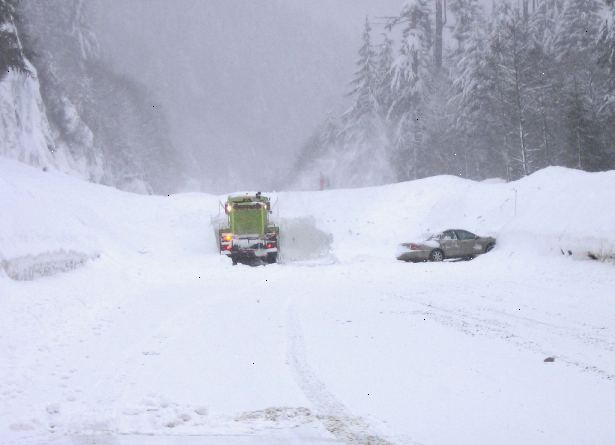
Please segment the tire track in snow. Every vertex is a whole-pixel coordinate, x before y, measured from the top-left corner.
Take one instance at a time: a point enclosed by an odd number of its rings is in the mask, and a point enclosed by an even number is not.
[[[287,359],[294,372],[297,383],[317,413],[316,417],[331,434],[348,445],[394,445],[392,441],[384,437],[371,426],[361,417],[353,416],[343,404],[328,390],[326,386],[317,376],[309,365],[300,321],[291,302],[288,309],[287,326],[288,346]],[[419,443],[411,439],[401,442],[405,444],[419,445]]]
[[[460,309],[450,309],[406,295],[390,294],[393,296],[425,308],[414,312],[421,316],[429,316],[436,322],[471,336],[480,335],[492,338],[498,338],[529,351],[546,356],[552,355],[553,351],[546,348],[535,339],[515,333],[514,326],[507,322],[499,319],[481,317],[468,311]],[[589,336],[580,335],[572,329],[568,329],[525,317],[518,318],[519,323],[533,329],[538,329],[540,325],[546,332],[569,339],[580,341],[587,345],[598,346],[608,351],[612,351],[612,343]],[[615,380],[615,374],[590,363],[563,355],[556,354],[558,361],[573,366],[607,380]],[[516,318],[508,313],[496,311],[489,311],[497,315],[509,318]]]

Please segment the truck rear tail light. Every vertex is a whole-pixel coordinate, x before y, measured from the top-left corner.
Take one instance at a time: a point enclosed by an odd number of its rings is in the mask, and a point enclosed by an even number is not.
[[[268,243],[266,246],[267,249],[273,248],[274,246],[274,244],[272,243]]]
[[[222,237],[223,241],[231,241],[232,239],[232,235],[230,234],[223,234]]]

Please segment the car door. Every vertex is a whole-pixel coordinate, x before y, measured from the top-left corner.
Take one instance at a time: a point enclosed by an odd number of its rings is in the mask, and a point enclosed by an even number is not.
[[[440,245],[443,251],[446,258],[457,258],[460,254],[460,249],[458,237],[454,230],[447,230],[442,233],[440,241]]]
[[[470,232],[463,230],[456,230],[457,235],[459,240],[459,256],[473,256],[481,253],[480,243],[477,236]]]

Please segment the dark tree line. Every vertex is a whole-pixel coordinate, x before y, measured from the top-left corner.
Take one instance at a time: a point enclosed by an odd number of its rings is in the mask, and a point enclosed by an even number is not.
[[[552,164],[592,171],[615,169],[615,5],[610,0],[524,0],[521,4],[505,1],[497,2],[488,14],[477,0],[449,0],[447,12],[441,0],[411,0],[397,16],[378,19],[377,25],[366,22],[355,76],[351,83],[352,106],[346,113],[330,118],[305,146],[298,167],[309,175],[318,172],[330,177],[333,186],[365,185],[356,171],[375,179],[366,183],[388,182],[392,173],[397,181],[441,174],[451,174],[477,179],[497,176],[514,180]],[[380,42],[373,44],[374,26],[379,26]],[[608,20],[603,19],[604,7],[609,9]]]

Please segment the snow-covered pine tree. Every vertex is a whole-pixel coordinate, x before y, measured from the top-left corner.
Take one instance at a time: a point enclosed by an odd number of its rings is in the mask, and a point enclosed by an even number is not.
[[[603,158],[604,160],[603,169],[615,169],[615,0],[606,0],[607,4],[610,8],[608,19],[603,22],[598,43],[598,60],[599,64],[606,72],[605,90],[603,94],[602,105],[600,112],[604,134]]]
[[[554,51],[564,77],[562,96],[565,109],[565,127],[568,131],[564,155],[566,164],[581,169],[599,169],[602,161],[601,131],[598,120],[601,93],[598,88],[603,82],[596,60],[595,52],[601,21],[599,14],[601,7],[597,0],[566,0],[556,31],[554,42]]]
[[[377,129],[375,128],[379,113],[380,105],[377,98],[378,80],[377,60],[375,51],[371,39],[371,25],[366,17],[362,38],[362,44],[359,50],[359,58],[357,61],[357,70],[353,79],[350,83],[351,89],[348,95],[353,98],[353,103],[351,107],[345,114],[344,119],[347,123],[349,137],[360,142],[371,138]]]
[[[386,113],[378,96],[385,91],[382,76],[390,75],[390,64],[388,72],[383,69],[383,48],[376,49],[372,42],[370,21],[366,19],[363,30],[354,76],[349,83],[350,89],[346,96],[350,98],[351,104],[347,111],[340,116],[329,116],[325,123],[312,135],[304,146],[296,166],[305,173],[298,178],[293,178],[292,183],[301,188],[311,188],[324,181],[329,187],[351,187],[380,184],[395,181],[388,150],[389,146],[385,118]]]
[[[376,58],[377,62],[376,72],[377,76],[376,87],[376,94],[380,109],[385,119],[388,115],[393,102],[392,86],[393,82],[394,45],[393,41],[390,37],[388,33],[383,33],[382,38],[382,42],[378,45]]]
[[[432,55],[433,39],[431,8],[426,0],[412,0],[405,4],[399,16],[390,19],[387,25],[389,29],[402,26],[402,38],[399,54],[393,65],[392,90],[394,98],[389,115],[395,128],[395,136],[394,143],[397,160],[396,164],[399,169],[398,175],[401,180],[417,178],[419,174],[421,158],[425,149],[424,143],[426,130],[423,119],[425,98],[429,91],[429,85],[433,72],[433,59]]]
[[[470,36],[477,28],[482,28],[477,31],[484,31],[484,27],[485,23],[482,9],[479,0],[451,0],[449,3],[449,8],[455,19],[451,29],[452,36],[456,42],[456,48],[453,50],[453,54],[463,54],[465,50],[465,43],[469,40]]]
[[[528,63],[534,68],[529,70],[528,77],[529,88],[536,93],[529,96],[530,104],[528,126],[533,145],[539,148],[541,153],[536,160],[536,167],[543,167],[551,165],[555,162],[557,147],[561,147],[561,139],[557,135],[561,133],[557,128],[561,121],[560,115],[561,103],[560,105],[561,77],[559,71],[559,65],[554,54],[554,40],[556,32],[557,22],[561,9],[560,0],[545,0],[537,5],[530,14],[528,24],[529,39],[528,44]]]
[[[5,77],[8,72],[12,70],[17,72],[29,74],[30,72],[28,68],[19,36],[16,24],[16,19],[15,0],[0,0],[0,81]]]
[[[432,57],[433,35],[431,20],[431,8],[426,0],[410,0],[403,8],[399,16],[391,19],[387,25],[390,30],[394,27],[402,26],[402,37],[399,55],[393,63],[393,89],[396,99],[393,105],[394,113],[399,116],[407,112],[411,105],[420,101],[421,95],[427,90],[427,86],[432,73],[433,61]]]
[[[556,31],[559,20],[563,10],[565,0],[541,0],[533,10],[529,19],[530,25],[530,31],[533,38],[539,40],[540,44],[544,47],[546,52],[552,53]]]
[[[498,117],[502,116],[499,98],[496,94],[498,90],[494,88],[494,79],[488,76],[493,73],[487,69],[487,36],[484,27],[470,25],[470,30],[459,44],[464,48],[462,52],[456,51],[454,56],[459,58],[454,68],[454,90],[451,99],[456,109],[455,127],[461,136],[457,145],[457,151],[462,158],[463,172],[464,177],[483,177],[488,174],[504,175],[505,171],[501,170],[503,162],[501,155],[501,148],[494,151],[494,147],[502,147],[501,133],[506,131]]]
[[[529,175],[535,167],[534,150],[529,146],[528,131],[528,116],[531,104],[530,95],[532,94],[529,83],[530,71],[534,69],[528,59],[528,28],[521,11],[513,7],[507,2],[501,2],[494,11],[494,21],[489,37],[489,48],[486,67],[498,101],[496,108],[499,112],[497,114],[501,124],[506,152],[504,153],[509,179]]]
[[[571,67],[577,67],[584,64],[592,57],[592,51],[594,47],[598,33],[601,20],[599,15],[601,8],[598,0],[565,0],[562,12],[558,21],[554,43],[556,52],[558,59],[566,63]]]
[[[350,183],[356,185],[357,175],[372,184],[385,182],[393,179],[389,173],[391,169],[389,156],[387,152],[388,146],[386,134],[386,127],[382,118],[382,109],[378,99],[379,79],[378,60],[371,36],[372,29],[369,21],[366,17],[362,38],[361,46],[358,53],[357,68],[355,75],[350,84],[351,88],[349,95],[352,99],[352,105],[342,117],[343,126],[342,133],[342,139],[343,163]]]
[[[603,23],[600,30],[598,45],[599,56],[598,61],[600,65],[608,71],[607,91],[604,98],[604,105],[609,108],[615,110],[615,0],[606,0],[611,9],[608,18]]]

